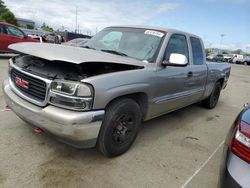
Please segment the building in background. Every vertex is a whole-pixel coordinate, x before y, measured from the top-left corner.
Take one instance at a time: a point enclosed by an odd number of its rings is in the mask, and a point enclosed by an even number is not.
[[[27,19],[20,18],[16,18],[17,20],[18,25],[21,27],[30,29],[34,29],[35,26],[35,22],[31,20]]]

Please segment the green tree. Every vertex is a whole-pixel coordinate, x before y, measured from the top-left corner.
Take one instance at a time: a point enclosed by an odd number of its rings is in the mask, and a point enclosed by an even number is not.
[[[0,1],[0,21],[3,21],[11,24],[18,25],[17,22],[17,21],[13,13],[5,6],[3,1],[1,0]]]
[[[208,56],[210,52],[209,49],[205,49],[206,56]]]
[[[17,21],[14,15],[11,11],[8,10],[4,11],[4,12],[0,14],[0,20],[3,21],[4,21],[11,24],[16,25],[17,25]]]
[[[0,1],[0,15],[4,12],[6,11],[6,6],[5,6],[3,1],[1,0]]]
[[[5,6],[3,1],[1,0],[0,1],[0,8],[6,8],[6,6]]]
[[[43,23],[41,27],[44,31],[53,32],[54,30],[54,29],[50,27],[44,23]]]
[[[27,29],[34,29],[34,26],[32,24],[28,24],[26,25]]]

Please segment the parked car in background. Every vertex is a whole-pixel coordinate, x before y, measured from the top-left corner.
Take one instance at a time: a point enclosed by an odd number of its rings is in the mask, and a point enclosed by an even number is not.
[[[12,50],[8,48],[9,45],[14,43],[23,42],[38,42],[40,41],[35,39],[29,38],[26,34],[25,36],[24,32],[17,27],[13,25],[4,22],[0,22],[0,52],[13,52]]]
[[[232,63],[239,64],[243,64],[244,60],[244,56],[240,54],[234,54],[232,61]]]
[[[233,54],[224,54],[226,55],[222,55],[224,56],[223,61],[224,62],[231,62],[234,56]]]
[[[221,167],[219,187],[224,188],[250,188],[250,108],[248,104],[246,106],[239,114],[231,127],[226,139],[224,147],[223,156]]]
[[[243,64],[246,65],[250,65],[250,57],[246,57],[244,60]]]
[[[218,54],[214,57],[213,61],[218,62],[223,62],[224,60],[224,56],[222,54]]]
[[[206,57],[208,58],[205,58],[209,61],[218,62],[223,62],[224,58],[222,54],[212,54]]]
[[[76,38],[83,38],[90,39],[91,37],[91,36],[79,33],[70,32],[66,31],[62,32],[59,32],[57,33],[63,37],[63,41],[66,42],[67,42]]]
[[[73,46],[76,47],[80,47],[84,46],[84,44],[90,39],[82,38],[78,38],[74,39],[64,43],[61,44],[64,45]]]
[[[55,33],[49,33],[51,34],[47,34],[42,37],[46,40],[46,42],[51,43],[61,44],[60,36]]]
[[[207,61],[213,61],[213,60],[216,55],[217,54],[209,54],[206,58]]]

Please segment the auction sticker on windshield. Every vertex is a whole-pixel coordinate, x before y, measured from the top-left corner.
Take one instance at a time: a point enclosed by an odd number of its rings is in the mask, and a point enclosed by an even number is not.
[[[144,33],[144,34],[156,36],[162,38],[164,35],[164,33],[158,31],[150,30],[146,30]]]

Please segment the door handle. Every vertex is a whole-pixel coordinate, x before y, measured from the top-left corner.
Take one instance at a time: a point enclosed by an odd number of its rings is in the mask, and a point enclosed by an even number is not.
[[[193,76],[193,72],[189,71],[191,72],[188,72],[187,77],[192,77]]]

